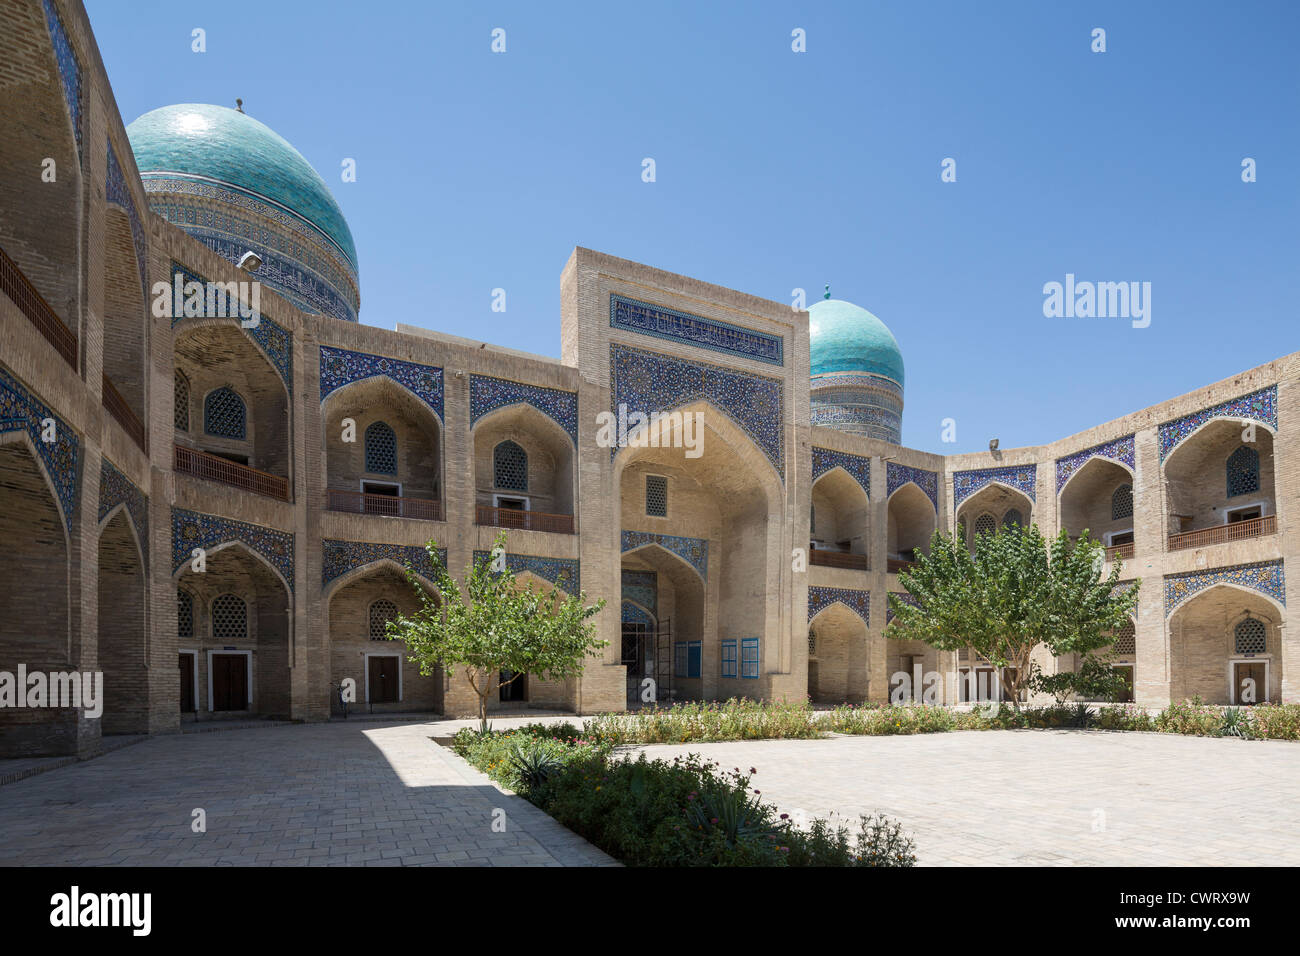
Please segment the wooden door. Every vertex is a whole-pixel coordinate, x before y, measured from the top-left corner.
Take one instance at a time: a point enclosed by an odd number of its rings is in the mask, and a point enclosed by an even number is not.
[[[182,653],[178,655],[180,713],[189,713],[195,711],[194,690],[194,665],[195,655]]]
[[[245,655],[233,654],[213,654],[212,662],[213,710],[218,711],[238,711],[248,709],[247,659]]]
[[[1234,686],[1233,693],[1234,703],[1246,705],[1265,702],[1267,696],[1266,677],[1266,667],[1264,662],[1258,662],[1234,663]],[[1252,699],[1245,699],[1245,691],[1250,686]],[[1249,684],[1252,680],[1254,685]]]
[[[374,703],[396,702],[399,698],[398,689],[398,657],[391,656],[369,657],[369,702]]]

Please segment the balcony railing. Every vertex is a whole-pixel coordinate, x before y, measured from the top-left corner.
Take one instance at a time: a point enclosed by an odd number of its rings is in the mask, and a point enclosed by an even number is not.
[[[147,451],[146,436],[144,426],[106,374],[102,374],[102,405],[119,423],[142,451]]]
[[[809,555],[811,564],[822,566],[861,570],[868,570],[868,560],[866,555],[841,552],[824,549],[811,549]]]
[[[0,248],[0,288],[28,318],[74,370],[77,368],[77,339],[7,254]]]
[[[483,506],[476,506],[476,524],[513,529],[541,531],[568,534],[574,534],[573,515],[558,514]]]
[[[889,573],[896,573],[909,570],[916,564],[916,562],[903,559],[888,558],[887,561],[887,569]]]
[[[175,445],[174,467],[176,471],[204,479],[218,482],[285,501],[289,501],[289,484],[287,478],[270,474],[217,456],[181,445]]]
[[[1168,550],[1172,551],[1203,547],[1216,544],[1259,537],[1276,533],[1276,515],[1268,515],[1262,517],[1218,526],[1171,535],[1168,538]]]
[[[329,489],[326,494],[326,508],[331,511],[439,521],[443,519],[442,503],[438,500],[390,496],[378,494]]]
[[[1135,553],[1135,542],[1130,542],[1112,546],[1105,549],[1105,561],[1112,562],[1118,559],[1129,559],[1133,557]]]

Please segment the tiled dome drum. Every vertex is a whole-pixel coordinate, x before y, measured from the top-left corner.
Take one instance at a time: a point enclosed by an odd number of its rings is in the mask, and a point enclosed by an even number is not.
[[[901,445],[904,375],[903,361],[897,342],[887,326],[868,311],[845,301],[826,299],[810,306],[811,423]]]
[[[240,111],[211,105],[185,104],[159,108],[140,117],[126,129],[152,210],[235,264],[250,250],[262,259],[256,278],[303,310],[356,322],[360,303],[357,258],[351,232],[325,182],[297,150],[267,126]]]

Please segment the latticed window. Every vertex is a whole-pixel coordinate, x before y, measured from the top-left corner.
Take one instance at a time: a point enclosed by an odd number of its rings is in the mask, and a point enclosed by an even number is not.
[[[246,406],[240,395],[227,385],[208,393],[204,403],[204,429],[207,434],[216,436],[243,440],[246,436]]]
[[[393,601],[386,599],[378,599],[371,604],[369,610],[369,636],[371,640],[383,640],[387,637],[386,625],[390,620],[395,620],[398,615],[397,605]]]
[[[1255,450],[1243,445],[1233,452],[1227,461],[1226,471],[1227,483],[1227,494],[1229,498],[1253,492],[1260,491],[1260,474],[1259,455]]]
[[[514,442],[508,440],[500,443],[494,448],[494,485],[498,488],[517,491],[528,491],[527,466],[527,455],[523,448]]]
[[[177,588],[177,636],[183,638],[192,638],[194,633],[193,597],[187,591]]]
[[[174,374],[174,426],[178,429],[189,431],[189,414],[190,386],[187,378],[181,370],[177,369]]]
[[[1247,617],[1236,625],[1234,632],[1235,642],[1235,654],[1251,654],[1264,653],[1266,648],[1266,627],[1262,620],[1251,617]]]
[[[650,516],[667,517],[667,478],[660,476],[646,475],[646,514]]]
[[[364,437],[366,470],[368,473],[397,475],[397,442],[394,430],[383,421],[376,421],[367,427]]]
[[[815,505],[810,505],[810,535],[815,535],[816,531],[816,512]]]
[[[224,594],[216,597],[212,607],[212,627],[213,639],[217,641],[239,641],[247,638],[247,611],[245,602],[234,594]]]
[[[1126,483],[1119,486],[1114,492],[1112,496],[1111,506],[1112,520],[1117,520],[1132,517],[1133,513],[1133,493],[1132,486]]]
[[[816,636],[814,631],[811,628],[808,633],[808,653],[810,657],[816,657]]]
[[[977,518],[974,525],[974,531],[976,536],[988,533],[993,533],[996,529],[996,522],[992,514],[985,513]]]
[[[1006,513],[1003,518],[1003,527],[1022,526],[1023,520],[1021,512],[1017,509],[1013,508]]]
[[[1122,627],[1115,631],[1115,639],[1113,647],[1114,652],[1118,654],[1131,655],[1135,653],[1135,624],[1130,620]]]

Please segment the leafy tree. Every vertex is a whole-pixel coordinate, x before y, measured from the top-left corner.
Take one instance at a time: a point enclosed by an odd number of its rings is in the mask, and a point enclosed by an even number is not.
[[[1140,581],[1123,590],[1117,588],[1122,564],[1116,560],[1107,579],[1102,580],[1103,547],[1086,532],[1073,543],[1064,529],[1049,547],[1036,525],[1028,529],[1013,526],[977,536],[974,553],[949,536],[935,531],[929,556],[921,554],[915,566],[900,575],[900,581],[915,603],[890,595],[894,617],[886,633],[893,639],[921,641],[943,651],[969,650],[1001,669],[1001,684],[1006,696],[1017,709],[1023,688],[1042,685],[1030,655],[1041,644],[1053,655],[1084,654],[1113,643],[1113,632],[1123,626],[1136,604]]]
[[[439,664],[449,672],[461,669],[478,698],[480,730],[487,731],[487,703],[492,692],[527,673],[550,681],[580,675],[587,659],[609,643],[595,638],[595,624],[589,620],[605,606],[604,599],[587,606],[585,592],[563,598],[558,590],[524,586],[504,565],[506,534],[500,532],[489,555],[475,561],[462,590],[440,559],[435,540],[426,545],[434,570],[434,582],[442,601],[432,596],[409,565],[405,572],[422,605],[410,618],[402,614],[387,624],[386,637],[406,642],[411,661],[419,665],[421,675],[430,676]],[[513,672],[513,676],[503,682],[499,675],[502,670]]]

